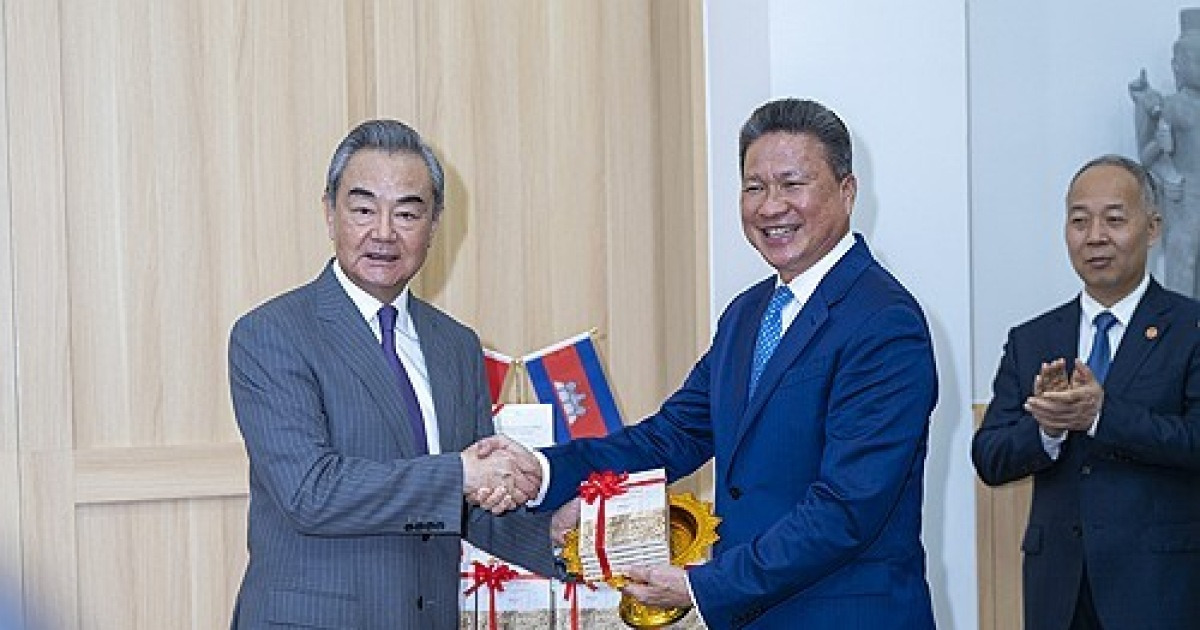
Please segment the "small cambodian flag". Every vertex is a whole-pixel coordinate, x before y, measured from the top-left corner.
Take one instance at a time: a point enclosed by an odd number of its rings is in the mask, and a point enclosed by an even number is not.
[[[601,437],[620,429],[623,424],[589,332],[576,336],[522,358],[540,403],[553,404],[555,416],[555,442],[560,443],[583,437]]]
[[[498,404],[501,392],[508,373],[515,359],[514,358],[484,347],[483,352],[484,356],[485,372],[491,396],[492,405]]]

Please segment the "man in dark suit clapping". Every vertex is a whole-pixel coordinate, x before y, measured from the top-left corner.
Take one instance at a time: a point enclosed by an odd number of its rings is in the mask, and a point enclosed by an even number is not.
[[[1148,249],[1159,237],[1161,220],[1155,205],[1154,184],[1140,164],[1118,156],[1104,156],[1087,163],[1074,175],[1068,191],[1065,235],[1071,263],[1084,284],[1080,297],[1011,330],[994,384],[994,396],[973,442],[973,459],[980,478],[990,486],[1034,476],[1034,497],[1023,542],[1025,630],[1133,629],[1185,630],[1200,622],[1200,465],[1200,303],[1162,288],[1147,272]]]

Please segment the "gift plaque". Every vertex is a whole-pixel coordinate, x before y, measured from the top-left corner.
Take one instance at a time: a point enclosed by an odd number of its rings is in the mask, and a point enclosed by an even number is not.
[[[703,562],[707,557],[712,545],[718,538],[716,531],[720,519],[713,514],[711,504],[700,500],[690,493],[671,494],[668,499],[666,538],[668,542],[670,563],[676,566],[685,566]],[[598,530],[595,501],[590,510],[586,498],[581,507],[581,522],[579,528],[568,533],[562,554],[568,573],[579,576],[594,574],[597,562],[595,550]],[[659,608],[644,605],[631,597],[623,595],[620,600],[619,613],[622,620],[629,626],[642,629],[666,628],[688,616],[691,607]],[[600,576],[604,581],[616,588],[623,587],[627,579],[614,568],[663,563],[646,557],[622,558],[616,566],[609,560],[609,577]],[[633,527],[622,523],[611,529],[605,529],[605,544],[610,530],[622,537],[627,529]],[[628,485],[636,477],[631,475],[621,481]],[[606,500],[604,520],[607,521],[609,505]],[[643,480],[656,478],[648,476],[639,479]],[[649,471],[656,474],[661,475],[661,471]],[[659,531],[646,526],[649,531]],[[638,544],[626,542],[621,544]]]

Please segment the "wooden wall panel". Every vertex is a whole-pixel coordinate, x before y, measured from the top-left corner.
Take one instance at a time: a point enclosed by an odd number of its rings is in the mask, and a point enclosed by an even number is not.
[[[71,326],[73,383],[77,398],[76,443],[79,447],[136,446],[237,439],[228,404],[224,345],[230,321],[255,302],[314,275],[328,248],[320,210],[321,173],[332,141],[345,125],[345,65],[339,22],[344,14],[331,3],[315,3],[303,9],[286,1],[245,3],[122,0],[115,12],[108,4],[82,2],[64,15],[64,37],[87,45],[64,47],[66,187],[69,231],[71,320],[88,326]],[[307,95],[300,85],[323,86]]]
[[[8,151],[1,151],[0,156],[0,608],[17,606],[20,584],[17,578],[21,564],[21,490],[20,486],[17,364],[15,328],[15,294],[12,262],[13,248],[11,229],[12,215],[9,185],[10,175]],[[0,118],[0,146],[8,147],[8,123],[6,115]],[[3,29],[0,29],[0,66],[4,63],[5,50]],[[0,81],[0,103],[7,101],[6,82]]]
[[[344,3],[284,0],[61,0],[4,0],[4,107],[0,138],[6,147],[0,213],[0,456],[0,526],[0,561],[16,565],[33,622],[48,628],[221,628],[227,620],[245,560],[246,463],[229,404],[225,363],[226,333],[236,317],[263,300],[313,277],[331,254],[319,202],[329,153],[349,127],[365,117],[388,116],[411,122],[438,148],[450,176],[448,209],[434,251],[416,289],[477,329],[496,349],[518,355],[594,326],[627,419],[649,413],[677,383],[707,340],[705,207],[701,22],[699,0],[671,2],[349,0]]]
[[[27,617],[36,628],[75,628],[79,619],[75,596],[77,577],[73,542],[75,531],[71,499],[73,398],[70,379],[69,262],[66,223],[60,44],[62,40],[59,4],[12,0],[5,3],[5,51],[8,120],[18,122],[9,128],[8,155],[19,157],[9,163],[10,206],[23,209],[11,215],[14,308],[21,485],[22,579]]]
[[[710,340],[708,218],[706,112],[693,104],[706,102],[706,90],[702,62],[705,57],[703,34],[703,5],[691,2],[653,2],[652,58],[656,60],[654,82],[657,87],[657,125],[659,168],[656,206],[660,222],[659,242],[666,245],[651,247],[661,259],[659,275],[662,280],[658,293],[662,302],[663,321],[660,325],[662,384],[668,391],[680,384]],[[678,485],[681,490],[690,490],[709,500],[713,499],[711,463]],[[718,212],[736,212],[737,208],[717,208]]]
[[[79,539],[80,607],[84,611],[79,628],[89,630],[126,630],[134,628],[218,628],[228,625],[231,606],[245,563],[245,499],[225,499],[221,500],[169,501],[81,506],[77,512]]]
[[[1022,570],[1022,556],[1020,546],[1028,520],[1032,496],[1032,478],[1025,479],[996,488],[990,488],[977,481],[977,550],[980,610],[980,630],[1019,630],[1023,627]],[[973,407],[976,427],[981,423],[987,405],[977,404]]]
[[[706,202],[702,156],[703,134],[701,59],[698,3],[594,2],[542,2],[511,0],[502,2],[380,3],[372,13],[382,21],[412,19],[423,36],[380,43],[381,49],[404,58],[412,45],[430,52],[414,78],[407,65],[376,63],[379,115],[407,116],[437,147],[448,169],[448,204],[431,258],[418,281],[418,290],[476,328],[489,346],[517,356],[594,327],[599,331],[598,348],[607,359],[618,401],[630,422],[652,412],[683,375],[707,340]],[[668,365],[668,347],[679,354]],[[666,296],[682,297],[668,306]]]

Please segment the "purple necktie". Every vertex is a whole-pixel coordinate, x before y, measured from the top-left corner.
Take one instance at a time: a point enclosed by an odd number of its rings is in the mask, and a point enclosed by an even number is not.
[[[409,418],[419,454],[427,454],[427,441],[423,417],[412,383],[396,351],[395,334],[395,325],[398,314],[397,307],[386,303],[378,312],[381,330],[381,342],[385,357],[395,373],[399,383],[399,390],[404,408]]]

